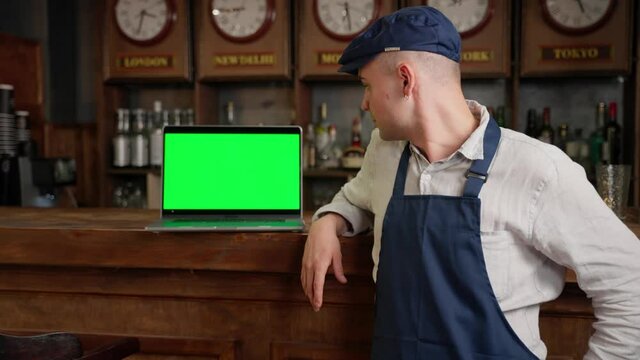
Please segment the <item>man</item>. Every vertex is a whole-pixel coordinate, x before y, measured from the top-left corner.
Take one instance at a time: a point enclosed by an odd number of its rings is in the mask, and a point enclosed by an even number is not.
[[[331,203],[319,209],[310,228],[303,259],[301,283],[315,311],[321,309],[324,281],[328,266],[332,266],[337,280],[345,284],[338,236],[349,236],[374,227],[373,274],[376,284],[376,312],[372,351],[373,359],[544,359],[547,352],[538,332],[539,304],[557,298],[564,285],[564,266],[575,270],[581,288],[591,297],[597,320],[585,359],[640,359],[640,240],[606,207],[586,178],[583,169],[558,149],[508,129],[500,129],[482,105],[464,99],[460,82],[460,39],[453,25],[438,11],[429,7],[404,8],[377,21],[346,48],[340,60],[340,71],[360,76],[365,89],[361,107],[371,113],[376,126],[360,173],[340,190]]]

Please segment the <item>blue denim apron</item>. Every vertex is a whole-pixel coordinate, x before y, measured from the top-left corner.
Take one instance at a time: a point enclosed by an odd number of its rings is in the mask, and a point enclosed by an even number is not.
[[[481,202],[478,196],[488,175],[488,170],[500,140],[500,128],[491,118],[484,135],[484,159],[474,161],[466,175],[467,176],[463,197],[432,195],[404,195],[405,180],[410,156],[409,144],[404,150],[398,167],[392,196],[388,205],[383,225],[376,289],[375,322],[371,359],[380,360],[402,359],[419,360],[468,360],[537,359],[512,330],[498,304],[487,274],[480,237]]]

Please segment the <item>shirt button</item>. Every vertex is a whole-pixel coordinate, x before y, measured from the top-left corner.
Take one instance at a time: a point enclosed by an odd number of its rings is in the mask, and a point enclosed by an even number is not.
[[[426,175],[423,177],[424,181],[430,181],[431,179],[431,175]]]

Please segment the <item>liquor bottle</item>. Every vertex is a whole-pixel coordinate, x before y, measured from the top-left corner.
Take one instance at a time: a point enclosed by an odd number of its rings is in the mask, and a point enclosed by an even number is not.
[[[538,135],[537,114],[536,110],[532,108],[528,110],[527,115],[527,123],[525,131],[525,134],[531,137],[537,137]]]
[[[608,156],[608,164],[620,164],[621,160],[621,128],[617,121],[617,102],[609,102],[609,118],[604,130],[604,137],[606,146],[606,150],[603,149],[603,153],[606,152]]]
[[[559,148],[564,152],[566,153],[567,151],[567,143],[569,140],[569,128],[568,124],[564,123],[559,126],[558,131],[558,136],[555,145]]]
[[[149,165],[149,140],[145,120],[145,109],[134,109],[134,115],[135,119],[133,129],[131,152],[131,166],[138,167],[145,167]]]
[[[326,162],[329,160],[330,156],[329,150],[330,142],[328,130],[327,117],[327,104],[323,102],[320,106],[320,112],[319,121],[317,122],[314,130],[315,134],[316,156],[316,165],[321,168],[326,168],[327,166]]]
[[[228,101],[225,107],[225,120],[224,124],[227,125],[234,125],[235,123],[235,113],[234,115],[235,110],[234,103],[233,101]]]
[[[162,105],[160,101],[154,101],[154,110],[149,119],[148,124],[149,139],[150,165],[156,167],[160,167],[162,164],[163,158],[163,136],[162,132],[163,122],[163,116]]]
[[[325,164],[326,167],[331,168],[335,168],[339,167],[342,156],[342,151],[337,142],[337,129],[335,125],[331,124],[328,128],[329,139],[328,152],[328,159]]]
[[[307,169],[308,168],[316,168],[316,155],[315,142],[314,129],[313,124],[309,123],[306,130],[304,139],[303,148],[303,168]]]
[[[186,125],[191,126],[195,125],[195,119],[194,110],[191,108],[187,108],[185,112],[185,119]]]
[[[362,166],[365,151],[362,146],[361,133],[361,120],[362,112],[360,116],[353,117],[352,124],[351,145],[344,150],[341,162],[342,167],[346,168],[357,169]]]
[[[178,108],[174,108],[172,114],[173,120],[173,124],[176,125],[186,125],[186,121],[184,112],[180,109]]]
[[[166,109],[162,111],[162,125],[165,126],[171,125],[175,125],[174,120],[171,119],[170,112]]]
[[[113,139],[113,167],[126,167],[131,165],[131,137],[129,132],[130,130],[130,114],[128,109],[121,108],[117,110],[117,126],[116,135]]]
[[[33,158],[37,157],[38,152],[37,145],[31,135],[30,127],[31,123],[29,118],[30,114],[28,111],[22,110],[16,110],[15,113],[17,144],[17,153],[19,157],[24,157]]]
[[[596,117],[596,126],[589,139],[590,152],[591,170],[594,172],[597,166],[602,163],[603,159],[603,155],[606,155],[608,159],[608,154],[603,154],[604,142],[605,141],[603,136],[605,119],[606,115],[606,110],[607,106],[604,102],[600,102],[597,104]],[[589,175],[592,176],[596,174],[592,173]]]
[[[584,168],[586,173],[589,174],[591,170],[591,166],[589,156],[589,145],[587,141],[583,136],[583,128],[579,128],[575,130],[574,135],[567,143],[566,148],[566,152],[569,157],[575,162],[579,164]]]
[[[362,147],[361,133],[362,129],[361,118],[357,116],[355,117],[354,117],[352,121],[351,136],[351,147]]]
[[[553,144],[554,142],[554,131],[551,125],[550,112],[550,107],[545,107],[543,111],[543,124],[538,137],[539,140],[546,143]]]
[[[506,127],[505,111],[505,107],[503,106],[498,106],[496,110],[495,117],[496,122],[497,122],[500,127]]]

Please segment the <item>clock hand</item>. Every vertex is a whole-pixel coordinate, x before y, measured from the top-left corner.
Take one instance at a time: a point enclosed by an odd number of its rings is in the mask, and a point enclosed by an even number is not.
[[[581,0],[576,0],[578,3],[582,13],[586,12],[585,11],[584,7]]]
[[[138,16],[140,19],[136,33],[139,34],[141,30],[142,25],[144,17],[146,14],[145,10],[142,10]]]
[[[343,10],[342,15],[342,20],[344,24],[345,20],[347,20],[347,11],[346,13],[347,3],[345,2],[341,4],[344,6],[345,10]]]
[[[215,9],[222,13],[224,12],[229,13],[238,13],[238,12],[246,10],[246,8],[242,6],[241,7],[229,8],[219,8]]]
[[[351,31],[352,26],[351,25],[351,19],[350,14],[349,5],[345,0],[345,8],[347,20],[348,26],[349,31]]]

